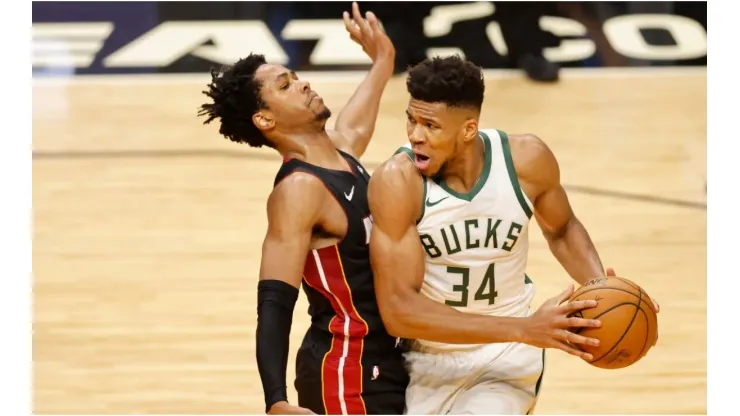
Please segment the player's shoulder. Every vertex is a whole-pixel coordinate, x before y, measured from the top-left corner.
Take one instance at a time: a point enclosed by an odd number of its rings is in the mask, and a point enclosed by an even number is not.
[[[371,182],[381,182],[384,184],[398,186],[405,186],[412,182],[418,182],[421,175],[416,166],[407,152],[399,151],[383,162],[376,168],[371,177]]]
[[[302,209],[314,203],[319,202],[325,197],[326,187],[321,179],[312,173],[302,170],[294,170],[276,182],[267,200],[268,209],[292,205],[299,201]]]
[[[279,190],[280,192],[291,189],[298,188],[307,187],[309,188],[321,186],[323,183],[322,179],[312,170],[312,165],[298,162],[299,164],[290,167],[285,171],[282,170],[294,160],[290,160],[281,167],[282,174],[279,174],[278,178],[274,184],[273,191]]]
[[[529,153],[539,153],[545,151],[549,151],[547,144],[538,135],[530,133],[523,133],[521,134],[507,134],[508,140],[512,151],[525,151]]]
[[[538,180],[542,180],[559,179],[559,169],[558,164],[553,152],[543,139],[535,134],[527,133],[521,134],[508,134],[508,142],[513,164],[518,176]]]
[[[410,224],[414,224],[415,219],[419,218],[422,207],[422,201],[424,189],[424,182],[422,176],[409,156],[402,152],[393,155],[376,168],[371,177],[368,188],[368,202],[377,227],[394,227],[390,223],[403,228]]]
[[[390,157],[378,166],[374,171],[370,179],[368,190],[368,198],[371,205],[371,209],[378,204],[392,206],[397,206],[400,204],[414,206],[413,201],[419,200],[423,190],[423,185],[420,173],[409,156],[402,152],[399,152]]]
[[[478,129],[479,133],[480,133],[490,140],[500,140],[508,145],[511,150],[530,152],[538,152],[547,149],[547,146],[541,138],[535,134],[529,133],[509,133],[505,131],[493,128]]]

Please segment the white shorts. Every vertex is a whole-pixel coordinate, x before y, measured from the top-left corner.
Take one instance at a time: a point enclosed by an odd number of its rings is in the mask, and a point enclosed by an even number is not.
[[[544,370],[544,350],[527,344],[513,343],[488,344],[461,351],[441,351],[422,346],[413,341],[410,351],[405,356],[410,375],[410,382],[406,394],[406,414],[532,414],[538,395]]]

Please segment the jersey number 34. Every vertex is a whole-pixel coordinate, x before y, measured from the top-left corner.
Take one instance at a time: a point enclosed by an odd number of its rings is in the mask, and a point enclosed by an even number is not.
[[[468,306],[470,294],[469,295],[470,272],[470,268],[447,266],[447,273],[452,274],[457,274],[461,275],[462,280],[461,284],[452,286],[453,291],[461,293],[461,300],[446,300],[445,304],[456,307],[464,307]],[[473,301],[487,301],[488,306],[494,304],[497,293],[495,289],[495,263],[491,263],[488,267],[481,282],[474,295]]]

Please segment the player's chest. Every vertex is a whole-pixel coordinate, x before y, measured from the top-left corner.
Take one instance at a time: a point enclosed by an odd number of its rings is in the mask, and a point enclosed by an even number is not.
[[[353,174],[346,172],[341,172],[341,174],[334,175],[326,182],[337,200],[344,208],[350,212],[355,212],[361,215],[365,215],[369,211],[367,195],[368,183],[368,179],[363,175],[357,173]]]
[[[463,201],[451,196],[449,201],[445,199],[437,205],[425,206],[425,212],[417,227],[421,242],[428,258],[442,260],[448,258],[452,259],[464,257],[488,259],[508,255],[516,249],[520,240],[526,235],[529,219],[517,211],[490,198],[471,201]],[[431,199],[432,203],[440,199]]]

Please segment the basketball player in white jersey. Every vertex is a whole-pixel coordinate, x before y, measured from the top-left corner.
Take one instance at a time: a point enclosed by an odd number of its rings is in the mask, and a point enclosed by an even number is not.
[[[586,230],[573,213],[559,178],[558,162],[545,144],[534,135],[508,135],[500,130],[479,128],[478,122],[484,94],[484,81],[480,68],[456,56],[430,59],[410,69],[406,85],[411,96],[407,109],[408,143],[374,172],[369,185],[369,203],[374,222],[370,249],[380,313],[391,335],[412,340],[406,358],[411,380],[406,395],[407,414],[527,414],[533,410],[544,370],[544,348],[557,348],[590,361],[594,357],[577,349],[577,344],[598,345],[598,341],[567,331],[574,328],[599,326],[601,322],[568,316],[581,309],[595,306],[595,301],[566,303],[574,287],[545,302],[534,314],[529,311],[535,288],[525,273],[528,253],[528,223],[534,214],[554,255],[574,280],[581,284],[604,274],[603,266]]]

